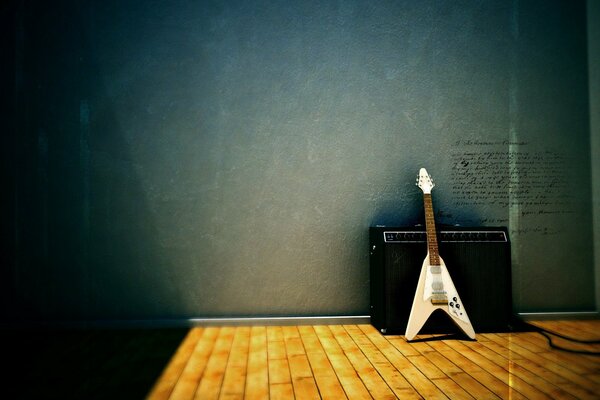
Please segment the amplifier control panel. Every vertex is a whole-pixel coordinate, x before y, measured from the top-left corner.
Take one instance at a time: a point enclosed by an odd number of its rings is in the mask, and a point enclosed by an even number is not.
[[[449,231],[440,231],[437,238],[442,242],[507,242],[508,240],[505,231],[480,230],[476,231]],[[389,243],[405,243],[426,242],[427,238],[425,231],[384,231],[384,242]]]

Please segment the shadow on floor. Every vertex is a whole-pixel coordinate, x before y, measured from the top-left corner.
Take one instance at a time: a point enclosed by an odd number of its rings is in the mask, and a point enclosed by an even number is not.
[[[189,329],[112,329],[90,330],[0,330],[0,339],[3,347],[2,358],[4,369],[10,372],[2,374],[2,380],[6,380],[3,386],[3,393],[8,389],[8,398],[21,399],[35,398],[56,399],[144,399],[168,363],[187,333]]]

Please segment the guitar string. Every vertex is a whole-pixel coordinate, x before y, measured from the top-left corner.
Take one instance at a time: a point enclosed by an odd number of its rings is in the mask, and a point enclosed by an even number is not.
[[[435,299],[442,299],[446,296],[441,271],[436,235],[435,223],[434,218],[431,194],[424,194],[424,202],[426,225],[428,249],[429,251],[429,271],[432,277],[432,294]]]

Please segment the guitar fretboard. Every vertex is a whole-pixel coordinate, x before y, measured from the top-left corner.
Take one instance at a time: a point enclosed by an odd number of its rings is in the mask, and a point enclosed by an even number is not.
[[[432,203],[432,198],[430,193],[428,194],[424,194],[424,202],[425,216],[427,239],[428,248],[430,265],[440,265],[439,256],[437,237],[434,217],[434,213]]]

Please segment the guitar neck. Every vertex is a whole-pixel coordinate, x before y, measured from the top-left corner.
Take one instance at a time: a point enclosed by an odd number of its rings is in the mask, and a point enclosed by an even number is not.
[[[434,213],[432,203],[432,198],[430,193],[424,195],[424,204],[425,214],[426,228],[428,249],[430,265],[440,265],[440,261],[438,247],[437,236],[434,217]]]

